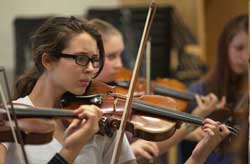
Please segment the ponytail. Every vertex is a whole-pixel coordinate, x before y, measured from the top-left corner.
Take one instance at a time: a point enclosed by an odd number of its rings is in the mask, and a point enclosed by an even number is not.
[[[18,98],[27,96],[32,90],[41,74],[37,69],[38,68],[34,67],[33,68],[29,70],[24,74],[20,76],[17,80],[15,84],[14,97],[14,99],[18,99]]]

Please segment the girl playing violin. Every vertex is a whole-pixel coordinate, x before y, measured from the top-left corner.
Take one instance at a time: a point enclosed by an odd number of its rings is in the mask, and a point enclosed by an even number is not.
[[[17,81],[15,98],[18,98],[16,102],[30,105],[38,107],[58,107],[60,98],[67,92],[77,95],[83,95],[89,84],[91,79],[95,77],[103,67],[103,57],[104,53],[102,40],[100,35],[93,27],[82,20],[72,17],[54,17],[45,22],[35,33],[32,38],[32,53],[34,61],[34,68],[24,75]],[[60,152],[61,156],[65,157],[68,163],[89,163],[93,164],[110,163],[114,145],[114,138],[110,138],[106,136],[94,135],[98,129],[98,122],[101,116],[101,112],[99,108],[93,105],[86,105],[78,108],[79,114],[86,119],[81,123],[83,124],[77,133],[74,133],[65,139],[64,138],[65,127],[60,120],[55,120],[56,126],[53,140],[49,143],[44,145],[34,146],[27,145],[25,148],[30,163],[43,164],[48,162],[56,153]],[[0,146],[1,159],[5,159],[5,163],[19,163],[16,153],[15,145],[11,143],[2,143]],[[131,150],[126,137],[123,141],[120,160],[119,163],[135,163],[135,158]],[[81,141],[76,138],[82,135]],[[71,132],[74,128],[69,128]],[[84,148],[82,149],[83,144]]]
[[[220,98],[224,96],[226,97],[227,104],[230,104],[231,110],[237,110],[237,105],[244,97],[247,93],[247,76],[249,53],[247,49],[248,45],[248,15],[240,15],[230,20],[225,26],[220,36],[218,43],[217,56],[217,60],[214,66],[206,76],[201,80],[197,82],[190,86],[190,91],[201,95],[205,95],[209,92],[212,92]],[[207,163],[221,163],[219,164],[228,163],[233,163],[233,155],[227,155],[219,153],[213,153],[208,159]],[[184,159],[189,157],[190,153],[189,153],[195,145],[193,143],[192,147],[190,142],[185,141],[182,144],[183,151],[182,151]],[[189,139],[196,140],[196,141],[202,139],[199,135],[203,132],[197,131],[191,135]],[[190,113],[197,104],[195,102],[191,102],[186,110]],[[235,116],[233,119],[237,119]],[[236,112],[240,112],[238,111],[233,111]]]
[[[117,75],[118,71],[122,66],[121,56],[124,49],[124,46],[122,34],[112,25],[107,22],[98,19],[94,19],[89,22],[94,25],[101,34],[104,42],[105,56],[105,62],[104,67],[100,74],[97,77],[98,80],[108,83],[113,85]],[[140,139],[137,140],[131,144],[132,149],[137,159],[144,158],[150,160],[154,157],[156,157],[165,152],[172,146],[176,144],[180,141],[190,132],[190,127],[188,131],[184,126],[179,130],[177,130],[176,134],[172,137],[165,141],[157,143],[155,142],[151,142]],[[201,105],[205,105],[209,101],[211,104],[203,108],[203,110],[196,110],[193,112],[200,116],[205,116],[213,111],[213,106],[220,105],[224,103],[223,101],[219,102],[214,94],[209,94],[205,99],[204,97]],[[212,99],[212,103],[211,102]]]
[[[78,95],[82,95],[86,91],[91,79],[98,75],[102,68],[103,64],[104,52],[101,38],[98,32],[90,25],[84,21],[73,17],[54,17],[45,22],[36,32],[32,38],[32,53],[35,64],[33,69],[18,80],[16,86],[16,102],[30,105],[38,107],[58,107],[60,99],[66,91]],[[114,145],[114,138],[110,138],[106,136],[94,135],[98,130],[98,121],[101,117],[102,113],[99,108],[93,105],[85,105],[78,108],[75,112],[81,118],[85,118],[82,120],[74,120],[65,131],[65,127],[60,120],[54,120],[56,128],[53,140],[49,143],[44,145],[34,146],[25,145],[25,149],[27,153],[29,162],[34,163],[89,163],[93,164],[110,163]],[[196,148],[187,163],[194,163],[201,162],[225,136],[229,133],[227,129],[224,125],[219,125],[211,120],[205,120],[203,128],[207,135]],[[20,163],[16,155],[17,151],[16,145],[11,143],[0,143],[0,158],[2,163]],[[128,144],[126,137],[124,137],[119,163],[136,163],[135,158]]]

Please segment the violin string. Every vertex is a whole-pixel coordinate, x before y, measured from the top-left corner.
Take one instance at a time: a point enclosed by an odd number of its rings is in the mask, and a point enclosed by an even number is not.
[[[231,134],[232,134],[236,136],[238,136],[239,132],[239,130],[230,126],[225,126],[230,130]]]
[[[14,141],[16,145],[19,145],[18,142],[16,133],[14,127],[14,123],[10,120],[12,120],[10,115],[10,111],[9,113],[7,102],[4,96],[4,94],[1,84],[0,86],[0,96],[2,100],[3,106],[5,107],[7,115],[7,117],[9,121],[10,128],[13,136]],[[19,154],[21,151],[19,146],[17,146],[17,151],[19,152],[18,155],[20,159],[23,159],[19,161],[21,161],[21,163],[24,163],[24,159],[19,156],[21,154]]]
[[[199,123],[203,121],[203,119],[196,116],[194,116],[188,113],[176,111],[173,109],[168,109],[165,107],[160,107],[163,108],[166,112],[167,110],[170,114],[174,114],[175,116],[180,118],[181,120],[182,121],[187,122],[192,121],[189,123],[198,124],[196,125],[201,125],[203,124]],[[233,127],[229,126],[226,125],[226,126],[230,131],[232,134],[233,135],[238,136],[239,132],[239,130]],[[135,100],[135,102],[140,103],[146,105],[150,107],[150,106],[154,106],[150,104],[148,104],[139,100]]]
[[[192,115],[188,113],[179,112],[174,110],[175,109],[169,109],[169,110],[171,113],[179,115],[181,117],[185,117],[189,119],[195,119],[197,118]],[[230,131],[232,135],[238,136],[239,132],[239,129],[234,127],[228,126],[226,126]],[[114,93],[110,93],[109,95],[123,99],[126,99],[126,95],[125,97],[124,95],[115,93],[114,95]],[[149,106],[153,106],[150,104],[148,104],[139,100],[136,100],[136,99],[132,102],[143,104]],[[165,108],[164,106],[163,108]],[[182,121],[184,121],[183,119]]]
[[[235,135],[233,136],[238,136],[239,134],[238,133],[231,130],[230,129],[230,134]]]
[[[226,126],[229,128],[233,135],[238,135],[239,131],[239,129],[230,127],[231,126]],[[126,99],[126,96],[121,95],[117,94],[115,95],[118,97],[124,99]],[[178,94],[179,90],[178,92],[177,90],[177,96]],[[172,93],[175,95],[176,95],[176,93]],[[192,98],[194,95],[193,93]],[[189,96],[188,94],[187,96]],[[171,90],[170,89],[170,91],[171,91]],[[181,93],[181,92],[180,91],[180,93]]]

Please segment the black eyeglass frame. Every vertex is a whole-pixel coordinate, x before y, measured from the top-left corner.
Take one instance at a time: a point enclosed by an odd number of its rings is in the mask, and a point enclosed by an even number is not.
[[[88,55],[84,54],[78,55],[77,53],[76,55],[64,53],[60,53],[58,57],[68,58],[75,59],[75,63],[81,66],[86,66],[90,63],[88,62],[91,62],[93,67],[96,68],[100,68],[101,62],[100,58],[99,57],[97,61],[97,58],[89,57]],[[83,64],[79,62],[79,58],[83,58],[81,57],[87,57],[88,60],[87,60],[86,64]],[[93,63],[97,62],[98,60],[98,66],[97,66]]]

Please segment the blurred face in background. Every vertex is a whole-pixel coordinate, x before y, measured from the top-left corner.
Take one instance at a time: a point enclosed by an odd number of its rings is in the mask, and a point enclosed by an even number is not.
[[[110,82],[114,81],[118,72],[118,71],[120,67],[121,69],[122,65],[121,55],[124,49],[124,45],[122,37],[119,35],[113,35],[104,40],[105,57],[105,61],[104,66],[102,71],[97,78],[97,79],[102,81],[105,82]]]
[[[240,32],[234,36],[230,44],[229,45],[229,49],[228,49],[230,65],[234,73],[235,72],[237,74],[243,74],[247,72],[248,70],[248,62],[249,58],[248,45],[248,35],[246,32],[242,31]]]

